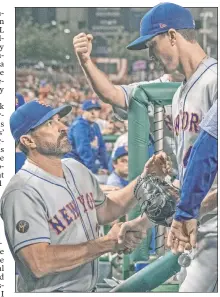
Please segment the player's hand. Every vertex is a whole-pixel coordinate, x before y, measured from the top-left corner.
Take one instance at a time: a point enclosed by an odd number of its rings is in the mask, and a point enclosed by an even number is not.
[[[113,252],[117,252],[124,249],[124,245],[123,244],[119,244],[118,241],[118,236],[120,232],[121,226],[123,223],[119,222],[121,223],[115,223],[109,231],[107,235],[106,235],[108,239],[112,240],[113,242],[114,240],[114,244],[111,251]]]
[[[181,221],[181,222],[174,220],[173,221],[168,234],[167,242],[167,246],[171,248],[171,251],[175,254],[184,252],[185,249],[191,249],[196,247],[197,224],[197,219],[191,219],[193,220]]]
[[[121,225],[121,228],[118,237],[118,242],[119,244],[123,244],[128,250],[133,251],[141,242],[146,236],[148,227],[151,227],[151,223],[149,223],[149,221],[146,216],[142,216],[144,217],[139,217],[133,220],[125,222]]]
[[[90,60],[90,56],[92,49],[92,44],[93,36],[90,34],[80,33],[73,38],[73,47],[76,54],[81,64],[85,64]]]
[[[144,167],[144,169],[141,175],[143,177],[148,174],[153,174],[151,175],[159,176],[163,178],[167,175],[171,175],[172,173],[172,163],[170,157],[169,157],[165,154],[167,153],[161,152],[156,155],[153,155],[146,163]]]

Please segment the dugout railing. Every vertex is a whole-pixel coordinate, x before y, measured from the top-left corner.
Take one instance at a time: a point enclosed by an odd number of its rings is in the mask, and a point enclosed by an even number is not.
[[[155,139],[155,151],[158,152],[162,150],[163,132],[163,106],[172,104],[172,100],[173,96],[180,84],[178,83],[159,83],[157,84],[152,84],[140,85],[134,90],[128,113],[128,140],[129,162],[129,180],[132,180],[138,176],[143,170],[143,165],[148,159],[148,149],[150,126],[148,111],[148,106],[151,101],[155,105],[155,119],[154,123]],[[174,255],[170,252],[165,253],[164,244],[164,227],[157,227],[156,232],[156,247],[158,255],[158,259],[144,268],[133,276],[129,277],[130,264],[141,261],[149,261],[149,237],[152,235],[148,231],[148,236],[144,239],[139,247],[129,256],[124,256],[123,277],[127,280],[113,290],[115,292],[143,292],[150,291],[157,287],[179,271],[180,267],[178,263],[178,256]],[[138,206],[128,214],[129,221],[140,215],[140,207]]]

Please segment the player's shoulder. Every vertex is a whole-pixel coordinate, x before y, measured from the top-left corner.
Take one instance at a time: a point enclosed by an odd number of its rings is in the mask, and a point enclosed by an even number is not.
[[[198,78],[200,78],[203,85],[217,84],[217,69],[218,65],[217,64],[217,60],[213,58],[210,57],[204,61],[203,62],[201,66],[198,70]]]
[[[22,193],[28,191],[28,186],[29,184],[33,184],[33,176],[31,175],[26,174],[25,171],[21,170],[19,170],[11,179],[5,189],[1,197],[1,201],[0,203],[3,204],[7,198],[7,197],[12,196],[15,200],[20,194],[18,193]],[[14,195],[9,195],[12,194]]]
[[[33,176],[29,174],[28,174],[23,170],[21,169],[12,177],[5,189],[4,193],[6,193],[8,191],[24,189],[26,184],[32,183]]]
[[[217,70],[218,62],[215,58],[209,57],[207,59],[203,60],[202,64],[208,69],[212,71],[217,74]]]

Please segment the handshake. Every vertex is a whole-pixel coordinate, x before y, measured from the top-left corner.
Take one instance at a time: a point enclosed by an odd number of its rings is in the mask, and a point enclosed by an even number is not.
[[[105,236],[107,240],[111,242],[111,252],[114,252],[127,254],[132,252],[141,242],[146,236],[147,232],[147,229],[151,226],[148,222],[147,216],[144,220],[139,217],[136,219],[122,223],[115,223],[106,236]]]

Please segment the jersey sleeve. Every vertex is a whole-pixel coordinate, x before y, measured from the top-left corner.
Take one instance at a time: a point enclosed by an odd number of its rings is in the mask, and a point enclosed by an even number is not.
[[[13,190],[5,197],[5,201],[2,207],[2,217],[4,222],[5,230],[6,235],[15,253],[20,249],[31,244],[37,243],[44,242],[50,243],[50,234],[47,216],[46,208],[42,201],[40,197],[35,196],[31,193],[19,190]]]
[[[158,79],[150,81],[146,81],[134,83],[127,85],[123,85],[119,86],[121,87],[123,91],[125,96],[126,106],[125,108],[122,108],[115,105],[113,105],[113,110],[115,114],[119,119],[126,120],[127,118],[127,107],[129,106],[133,91],[134,91],[134,89],[140,85],[145,84],[157,83],[164,82],[169,82],[168,74],[167,76],[166,74],[164,75]]]
[[[215,138],[218,139],[218,114],[217,116],[218,109],[217,104],[217,100],[216,100],[210,109],[207,113],[204,118],[200,124],[200,127],[205,131]]]

